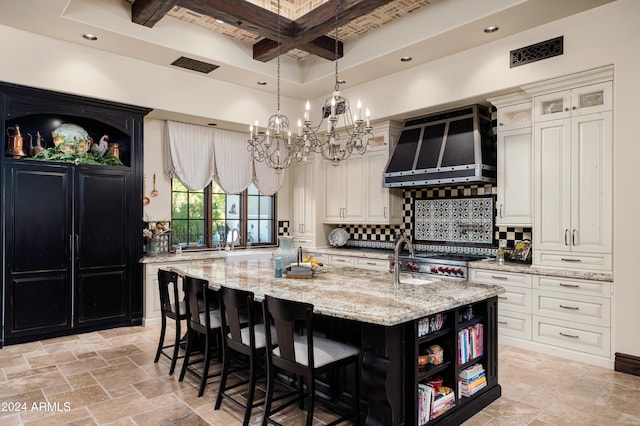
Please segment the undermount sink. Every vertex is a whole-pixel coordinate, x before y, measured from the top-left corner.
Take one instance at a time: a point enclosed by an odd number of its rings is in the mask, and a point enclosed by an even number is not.
[[[268,251],[250,250],[241,250],[239,251],[231,251],[227,252],[226,257],[226,261],[241,261],[254,260],[271,259],[272,253]]]
[[[423,285],[431,283],[433,283],[433,280],[427,280],[415,278],[406,278],[402,279],[401,277],[400,282],[401,284],[416,285]]]

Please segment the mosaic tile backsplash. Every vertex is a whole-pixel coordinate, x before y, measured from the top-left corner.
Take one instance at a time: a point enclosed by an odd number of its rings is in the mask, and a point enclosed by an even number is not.
[[[420,199],[414,200],[414,222],[413,237],[415,242],[435,242],[492,246],[494,238],[494,215],[495,205],[493,196],[485,196],[481,197],[469,197],[446,199]]]
[[[343,226],[351,236],[346,246],[370,248],[393,249],[395,235],[402,232],[413,236],[413,205],[416,200],[427,199],[447,199],[459,197],[470,198],[481,196],[495,195],[497,189],[490,184],[484,185],[467,185],[431,188],[404,189],[403,217],[403,225],[347,225]],[[416,243],[416,249],[422,251],[434,251],[493,255],[499,244],[508,248],[513,248],[517,240],[532,239],[532,229],[519,227],[493,227],[494,248],[455,246],[435,244]]]

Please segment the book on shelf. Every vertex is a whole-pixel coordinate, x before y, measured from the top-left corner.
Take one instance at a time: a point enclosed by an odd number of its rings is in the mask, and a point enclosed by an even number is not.
[[[455,403],[455,395],[452,389],[445,387],[441,387],[434,395],[431,411],[430,420],[437,418],[451,408]]]
[[[482,376],[481,378],[472,384],[467,385],[461,384],[460,388],[460,392],[462,396],[469,397],[473,395],[477,392],[486,387],[487,385],[486,377]]]
[[[428,385],[424,384],[418,384],[418,425],[424,425],[429,421],[431,412],[431,406],[434,392],[434,388]]]
[[[459,373],[459,376],[464,379],[468,379],[479,373],[484,371],[483,365],[480,363],[478,363],[466,368]]]

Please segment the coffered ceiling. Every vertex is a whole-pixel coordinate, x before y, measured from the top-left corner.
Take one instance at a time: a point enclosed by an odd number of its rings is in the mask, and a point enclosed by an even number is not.
[[[182,56],[216,66],[214,70],[206,74],[188,70],[180,71],[269,92],[276,91],[275,77],[274,44],[277,0],[65,0],[0,0],[0,24],[166,67]],[[343,51],[339,61],[340,77],[346,81],[342,88],[347,89],[419,65],[595,7],[614,0],[339,0],[339,38]],[[332,40],[335,34],[335,0],[280,0],[282,14],[288,33],[282,37],[286,52],[282,57],[281,91],[284,96],[302,99],[326,96],[334,86],[335,65],[332,41],[317,50],[312,49],[317,40]],[[482,30],[489,25],[499,25],[499,32],[485,34]],[[266,56],[256,55],[257,45],[267,44]],[[81,37],[83,33],[94,33],[98,40],[88,41]],[[400,61],[405,55],[413,59],[409,62]]]

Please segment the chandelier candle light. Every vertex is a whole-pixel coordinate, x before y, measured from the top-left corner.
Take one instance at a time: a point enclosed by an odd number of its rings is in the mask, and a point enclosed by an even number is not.
[[[370,111],[366,107],[364,120],[362,116],[362,104],[359,99],[356,106],[357,113],[352,114],[349,101],[340,94],[339,85],[345,82],[338,79],[338,43],[338,11],[341,1],[336,2],[335,55],[335,85],[333,94],[326,99],[322,111],[322,118],[318,125],[314,127],[310,119],[310,102],[306,101],[303,124],[298,119],[298,137],[310,145],[313,152],[320,152],[325,159],[332,161],[333,165],[338,165],[340,161],[347,160],[354,150],[360,154],[364,154],[373,136],[370,121]],[[323,121],[327,117],[326,130],[322,135]],[[339,125],[339,118],[343,117],[342,132]],[[342,138],[345,138],[344,147],[341,143]]]
[[[264,134],[261,134],[258,120],[249,127],[250,136],[248,142],[248,148],[251,152],[254,159],[258,161],[264,161],[270,168],[275,169],[277,173],[281,173],[283,169],[287,168],[294,160],[298,162],[304,160],[310,149],[310,144],[305,142],[303,138],[299,136],[294,138],[292,144],[292,134],[290,129],[288,117],[281,112],[280,107],[280,62],[281,48],[280,25],[281,16],[280,13],[280,3],[278,0],[278,8],[277,31],[278,38],[277,75],[277,112],[269,118]]]

